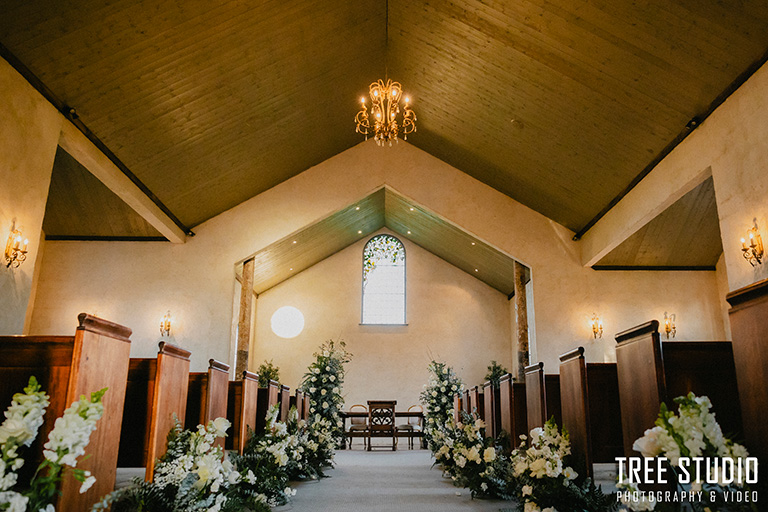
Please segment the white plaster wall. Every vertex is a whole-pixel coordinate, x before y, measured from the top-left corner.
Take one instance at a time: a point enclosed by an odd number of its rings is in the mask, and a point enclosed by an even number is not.
[[[579,245],[571,241],[572,232],[432,156],[402,141],[392,148],[380,148],[368,140],[251,199],[195,228],[197,235],[183,245],[159,243],[48,242],[32,323],[34,332],[70,332],[79,311],[94,311],[134,329],[133,356],[152,356],[158,336],[157,323],[164,312],[170,308],[178,320],[177,340],[193,351],[192,369],[204,369],[208,358],[229,359],[235,262],[299,229],[357,201],[385,184],[529,266],[533,276],[535,346],[538,357],[553,371],[559,354],[585,343],[589,359],[601,361],[612,356],[611,334],[671,311],[678,315],[681,339],[720,340],[724,335],[714,272],[596,272],[581,265]],[[603,316],[606,332],[604,340],[593,342],[587,321],[594,311]]]
[[[344,340],[353,357],[349,365],[344,391],[346,403],[350,405],[373,399],[396,399],[403,409],[418,402],[418,395],[428,378],[426,367],[432,358],[448,362],[466,382],[472,385],[481,383],[491,360],[496,360],[509,368],[511,364],[509,307],[506,296],[450,264],[402,238],[407,254],[407,326],[360,326],[362,258],[363,246],[370,237],[366,238],[260,295],[258,301],[255,342],[251,350],[252,368],[271,358],[280,368],[281,382],[294,388],[300,381],[320,343],[331,338]],[[270,318],[279,307],[296,306],[305,316],[305,329],[297,338],[287,340],[280,338],[270,331]]]
[[[45,100],[4,60],[0,59],[0,152],[0,250],[4,251],[12,226],[22,230],[23,236],[29,240],[27,260],[17,269],[9,269],[0,265],[0,334],[22,334],[25,329],[25,323],[40,246],[41,231],[55,153],[63,118],[50,103]]]

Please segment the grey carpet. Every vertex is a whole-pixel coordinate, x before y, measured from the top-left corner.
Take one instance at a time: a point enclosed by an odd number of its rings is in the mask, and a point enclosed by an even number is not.
[[[355,450],[336,451],[336,468],[327,472],[330,477],[317,482],[302,482],[294,485],[298,492],[290,504],[279,508],[274,511],[290,510],[294,512],[320,512],[324,511],[343,512],[377,511],[386,512],[398,511],[443,512],[464,511],[497,512],[501,509],[514,509],[514,503],[505,501],[472,499],[468,490],[454,487],[450,479],[442,476],[440,469],[433,467],[429,450],[367,451]]]

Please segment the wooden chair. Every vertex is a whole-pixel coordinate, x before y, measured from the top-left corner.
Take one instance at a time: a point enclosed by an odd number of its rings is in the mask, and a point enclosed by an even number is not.
[[[768,279],[764,280],[728,294],[727,299],[731,306],[729,313],[733,343],[733,353],[735,365],[739,370],[737,377],[746,445],[752,454],[762,461],[768,460],[768,438],[765,434],[765,413],[768,409],[768,387],[765,382],[768,377]]]
[[[474,417],[478,417],[482,420],[486,419],[485,418],[484,399],[484,395],[481,388],[479,386],[475,386],[470,389],[469,393],[470,403],[470,414]]]
[[[510,439],[510,449],[514,449],[519,443],[519,436],[528,434],[526,390],[524,383],[514,382],[512,374],[505,374],[500,380],[500,428],[508,434]]]
[[[558,425],[562,425],[559,375],[545,375],[543,361],[525,368],[525,381],[528,431],[541,426],[552,416]]]
[[[4,409],[10,405],[14,393],[22,392],[30,376],[35,376],[42,388],[50,397],[50,403],[36,441],[29,449],[30,454],[22,471],[22,475],[32,477],[23,471],[32,472],[43,459],[42,450],[56,419],[82,395],[86,396],[105,387],[109,388],[103,398],[104,413],[90,439],[85,456],[80,458],[78,468],[91,471],[97,480],[91,489],[83,494],[79,493],[80,483],[67,474],[60,487],[61,493],[55,509],[64,512],[77,512],[87,510],[105,494],[114,490],[121,426],[120,420],[123,408],[130,353],[130,329],[83,313],[78,316],[78,326],[73,336],[0,336],[0,402]]]
[[[395,451],[397,442],[397,429],[395,423],[395,411],[396,401],[385,401],[377,400],[375,401],[368,401],[368,443],[367,450],[372,451],[372,443],[371,441],[373,437],[392,437],[392,450]]]
[[[118,463],[118,467],[145,467],[145,480],[151,481],[157,459],[165,453],[167,446],[166,438],[173,425],[174,416],[181,420],[185,419],[186,411],[187,391],[189,383],[190,352],[165,342],[159,342],[158,358],[131,358],[125,395],[125,406],[122,412],[122,427]]]
[[[409,449],[413,449],[414,445],[413,441],[415,437],[423,438],[423,416],[418,417],[408,416],[405,423],[397,425],[397,431],[399,436],[408,438]],[[417,412],[423,414],[423,407],[420,405],[413,405],[408,408],[408,413]]]
[[[621,420],[621,410],[618,389],[617,365],[613,363],[586,363],[583,346],[560,356],[560,384],[563,427],[569,431],[572,453],[576,460],[584,463],[588,476],[593,476],[593,463],[614,463],[616,458],[623,454],[623,444]]]
[[[231,435],[226,438],[225,447],[229,450],[237,450],[241,455],[248,439],[248,428],[255,430],[258,405],[258,375],[244,370],[241,380],[229,381],[228,386],[227,417],[232,424]]]
[[[349,440],[349,449],[351,449],[354,436],[355,437],[362,437],[364,442],[364,448],[367,448],[368,424],[367,418],[363,417],[350,417],[350,425],[346,433],[347,437]],[[351,412],[368,412],[368,408],[364,405],[360,404],[352,405],[349,410]]]
[[[486,381],[483,385],[483,395],[484,413],[483,417],[486,424],[486,435],[496,439],[501,430],[501,417],[500,388],[495,388],[490,381]]]
[[[211,421],[219,417],[227,417],[227,403],[229,391],[229,365],[210,358],[208,371],[189,373],[189,379],[185,423],[185,429],[195,429],[199,425],[207,425]],[[218,438],[215,443],[223,448],[226,444],[224,439]],[[228,435],[233,434],[229,430]]]
[[[266,425],[266,416],[269,408],[279,403],[281,390],[279,383],[273,380],[270,380],[266,388],[258,388],[257,410],[256,425],[255,432],[259,433],[263,432]]]
[[[280,385],[280,407],[279,420],[283,422],[287,421],[290,409],[291,401],[290,387],[286,385]]]
[[[621,415],[625,456],[637,456],[632,447],[634,441],[643,436],[646,429],[652,428],[659,412],[660,403],[665,402],[670,409],[675,410],[674,398],[692,392],[700,396],[709,396],[723,432],[734,434],[738,440],[742,432],[740,405],[732,347],[730,342],[705,342],[685,341],[661,342],[658,331],[658,321],[654,320],[615,335],[620,401],[624,406]]]

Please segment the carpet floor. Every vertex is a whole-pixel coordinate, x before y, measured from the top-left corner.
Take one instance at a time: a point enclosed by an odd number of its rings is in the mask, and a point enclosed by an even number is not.
[[[381,451],[344,450],[336,452],[336,467],[327,473],[331,477],[315,482],[301,482],[294,485],[298,492],[290,504],[277,508],[275,512],[286,510],[297,512],[321,512],[325,511],[342,512],[390,512],[394,511],[435,512],[473,511],[482,512],[496,512],[515,509],[515,503],[505,501],[472,499],[468,490],[454,487],[450,478],[444,478],[438,467],[431,467],[432,461],[429,450],[415,450]]]

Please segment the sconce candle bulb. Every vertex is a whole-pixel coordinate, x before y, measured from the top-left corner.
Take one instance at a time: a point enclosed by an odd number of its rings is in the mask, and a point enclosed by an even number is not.
[[[169,310],[162,318],[160,322],[160,332],[162,337],[166,337],[170,336],[172,321],[171,314]]]
[[[758,264],[762,264],[762,259],[764,255],[764,252],[762,240],[758,230],[756,219],[752,228],[748,230],[747,235],[749,242],[748,244],[746,238],[741,238],[743,256],[753,267]]]
[[[667,311],[664,314],[664,328],[667,340],[671,337],[674,338],[676,333],[676,315],[672,314],[668,316]]]
[[[594,312],[591,319],[591,326],[594,339],[602,338],[603,330],[603,324],[601,319]]]
[[[26,258],[28,250],[28,240],[23,238],[21,231],[17,229],[13,229],[10,233],[7,242],[5,252],[6,267],[8,268],[12,267],[17,268]]]

